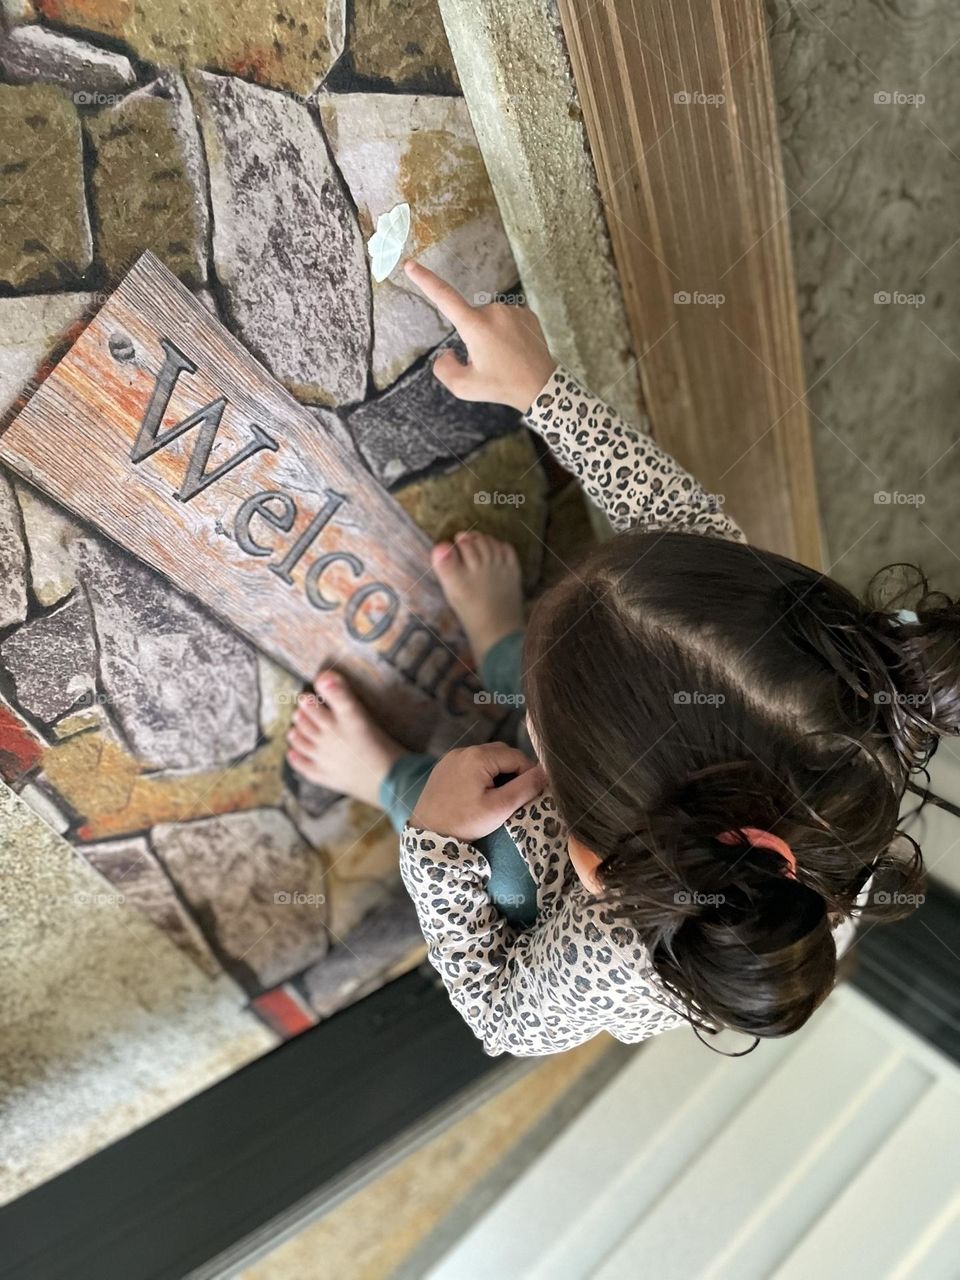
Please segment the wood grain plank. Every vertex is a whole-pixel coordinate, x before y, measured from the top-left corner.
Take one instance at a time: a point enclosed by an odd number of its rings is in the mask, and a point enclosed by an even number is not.
[[[587,5],[558,0],[641,370],[644,394],[656,438],[723,500],[753,542],[818,566],[822,555],[785,191],[763,10],[759,0],[597,0]],[[720,303],[676,301],[681,294],[724,296]]]
[[[461,660],[466,643],[430,569],[428,539],[362,467],[286,392],[152,255],[145,253],[0,438],[0,461],[199,600],[298,676],[309,679],[325,664],[348,669],[382,722],[413,748],[489,738],[496,717],[474,699],[480,685]],[[210,425],[199,419],[176,435],[174,428],[205,409]],[[156,411],[154,442],[145,428],[151,403]],[[204,460],[203,432],[213,436]]]

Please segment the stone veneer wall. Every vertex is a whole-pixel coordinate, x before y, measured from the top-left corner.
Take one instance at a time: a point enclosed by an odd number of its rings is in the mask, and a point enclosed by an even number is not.
[[[353,450],[430,535],[478,526],[510,538],[520,549],[530,589],[554,576],[590,532],[583,505],[509,411],[455,402],[431,376],[429,355],[450,337],[449,325],[396,273],[381,285],[371,282],[363,244],[379,214],[404,199],[414,211],[410,250],[474,297],[512,288],[516,273],[433,0],[280,0],[275,4],[197,0],[156,15],[125,0],[0,0],[0,413],[9,409],[56,346],[102,299],[142,249],[152,249],[317,417],[317,426]],[[110,882],[120,912],[137,908],[155,921],[211,981],[226,971],[275,1030],[292,1035],[383,981],[421,955],[420,934],[396,873],[396,839],[383,817],[366,806],[298,784],[284,767],[284,736],[300,685],[192,600],[11,475],[0,470],[0,774]],[[478,492],[521,493],[522,504],[477,503]]]

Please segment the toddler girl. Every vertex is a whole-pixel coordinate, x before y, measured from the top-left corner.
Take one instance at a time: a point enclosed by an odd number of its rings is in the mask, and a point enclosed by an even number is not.
[[[891,920],[911,911],[924,882],[919,848],[897,830],[899,805],[911,773],[924,766],[941,734],[960,729],[960,609],[917,582],[915,612],[862,602],[828,577],[783,557],[747,545],[740,530],[669,456],[554,364],[532,312],[498,304],[475,308],[426,268],[410,263],[407,272],[459,332],[469,352],[466,366],[448,351],[433,366],[438,379],[459,398],[514,405],[606,512],[617,532],[537,601],[524,636],[520,569],[513,549],[485,535],[464,533],[434,549],[433,566],[491,690],[516,696],[524,688],[529,735],[540,764],[500,742],[453,751],[438,761],[410,754],[379,730],[339,674],[320,675],[315,698],[300,703],[290,735],[290,763],[307,778],[386,807],[401,833],[401,868],[435,965],[458,1009],[490,1053],[539,1054],[571,1048],[603,1030],[632,1043],[688,1021],[700,1033],[732,1028],[757,1037],[783,1036],[800,1028],[829,993],[856,914]]]

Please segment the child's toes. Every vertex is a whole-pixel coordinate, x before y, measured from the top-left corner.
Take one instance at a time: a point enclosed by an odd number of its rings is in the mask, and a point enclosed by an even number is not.
[[[482,548],[483,536],[471,531],[466,531],[455,534],[455,544],[465,568],[469,570],[475,570],[483,563],[484,557]]]
[[[286,759],[291,768],[309,781],[320,782],[321,780],[316,767],[316,763],[312,753],[306,753],[292,746],[287,751]]]
[[[466,569],[460,546],[453,542],[445,541],[437,544],[432,551],[431,560],[434,571],[443,586],[455,589]]]
[[[293,716],[293,724],[314,735],[318,734],[329,721],[330,714],[327,708],[310,695],[299,701]]]
[[[361,710],[361,705],[356,695],[346,680],[338,674],[330,672],[319,677],[315,684],[317,691],[334,715],[339,718]]]
[[[488,565],[495,562],[499,545],[499,540],[487,534],[479,534],[476,536],[475,549],[479,562],[483,565]]]
[[[290,748],[301,753],[310,754],[319,741],[319,737],[298,726],[294,726],[288,731],[286,740]]]
[[[434,545],[431,554],[431,561],[435,571],[449,571],[460,563],[459,551],[452,541],[442,541]]]

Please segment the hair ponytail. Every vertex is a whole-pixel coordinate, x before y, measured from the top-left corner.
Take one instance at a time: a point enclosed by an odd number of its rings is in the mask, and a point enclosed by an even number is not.
[[[752,841],[737,825],[745,814],[774,826],[785,797],[756,764],[741,763],[706,769],[687,779],[663,805],[648,812],[639,830],[624,838],[620,848],[605,859],[601,869],[606,901],[614,913],[628,916],[644,936],[655,967],[668,990],[681,1001],[695,1019],[759,1036],[782,1035],[802,1025],[829,991],[835,979],[836,953],[830,926],[829,910],[843,910],[839,903],[828,903],[817,888],[787,874],[789,866],[779,854]]]

